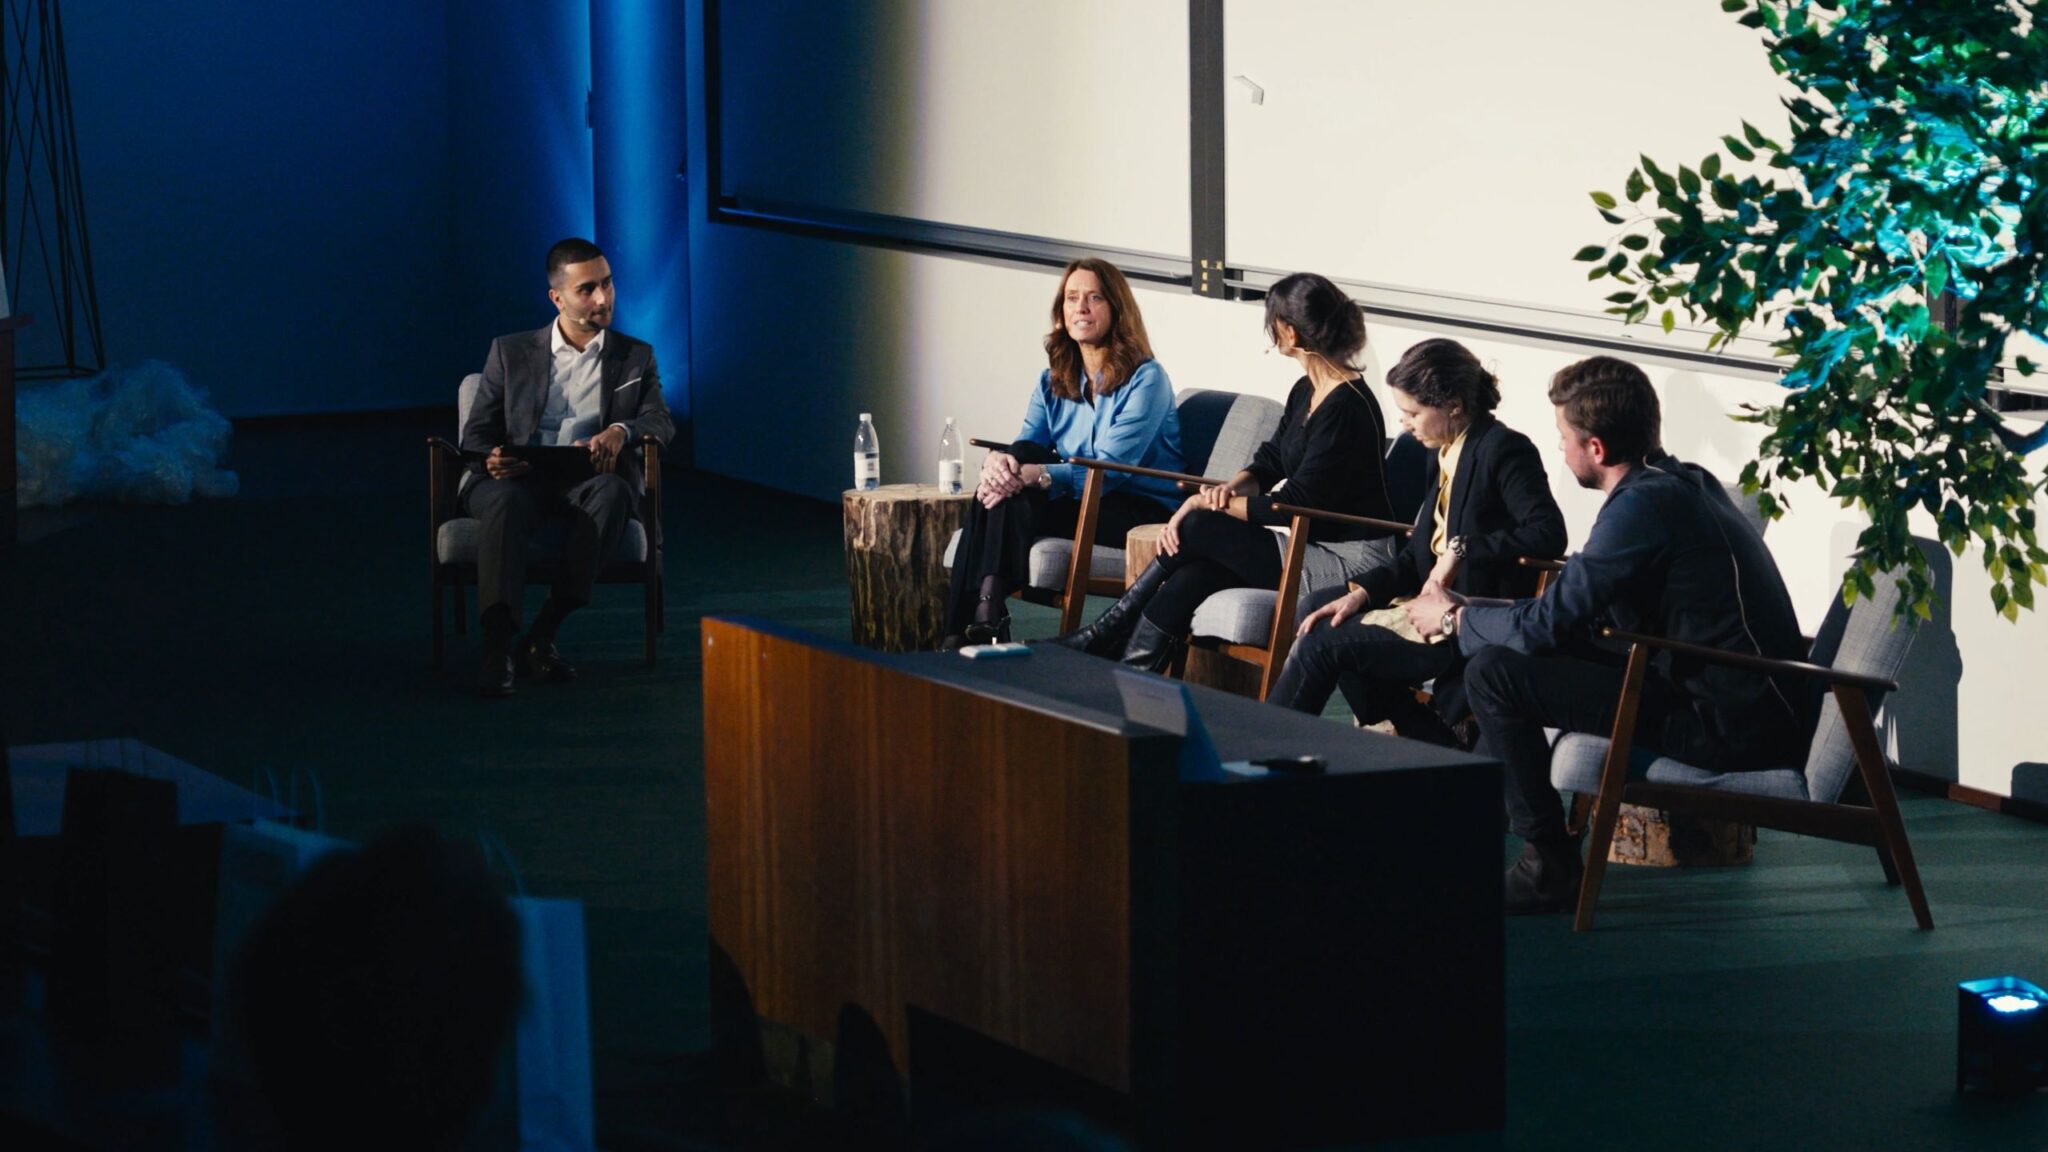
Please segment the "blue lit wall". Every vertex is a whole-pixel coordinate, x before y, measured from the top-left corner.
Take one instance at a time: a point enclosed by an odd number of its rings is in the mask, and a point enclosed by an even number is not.
[[[606,249],[619,284],[618,326],[654,344],[663,373],[664,392],[679,425],[677,451],[688,453],[690,314],[687,184],[677,175],[688,150],[685,7],[673,0],[590,0],[596,241]]]
[[[290,0],[214,0],[208,4],[67,0],[63,7],[77,137],[108,355],[118,363],[153,357],[179,363],[231,415],[372,410],[449,403],[459,375],[479,367],[491,335],[544,324],[551,315],[540,264],[547,244],[565,234],[595,231],[590,134],[583,120],[591,50],[589,0],[342,5]]]
[[[73,0],[63,6],[77,141],[108,354],[117,363],[157,357],[180,364],[230,414],[387,407],[416,402],[422,373],[445,373],[454,362],[428,319],[441,313],[450,252],[446,22],[440,5],[317,5],[256,0],[161,4],[116,0]]]
[[[448,0],[451,131],[453,261],[444,310],[452,315],[453,335],[461,353],[459,373],[480,370],[492,336],[543,326],[556,314],[546,297],[544,256],[552,242],[573,234],[595,239],[591,135],[585,120],[591,53],[589,0],[565,0],[509,5],[500,0]],[[451,394],[455,380],[436,382]]]

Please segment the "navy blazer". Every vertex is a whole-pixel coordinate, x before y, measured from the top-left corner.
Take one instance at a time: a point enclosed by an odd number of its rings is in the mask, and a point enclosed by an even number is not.
[[[1451,488],[1446,537],[1463,535],[1468,549],[1452,587],[1457,593],[1484,598],[1517,598],[1533,594],[1538,572],[1517,563],[1519,556],[1553,559],[1564,555],[1568,538],[1564,518],[1553,497],[1541,457],[1531,440],[1485,413],[1468,428]],[[1385,607],[1395,598],[1417,594],[1437,560],[1429,545],[1435,526],[1440,473],[1436,454],[1431,452],[1414,530],[1392,563],[1369,570],[1355,582],[1366,589],[1373,607]]]

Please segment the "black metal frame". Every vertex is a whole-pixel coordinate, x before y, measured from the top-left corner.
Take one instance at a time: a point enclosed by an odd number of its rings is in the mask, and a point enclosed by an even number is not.
[[[0,260],[6,264],[9,309],[22,312],[24,303],[53,322],[63,351],[61,363],[19,366],[17,375],[24,378],[62,378],[93,374],[105,367],[106,353],[91,258],[58,0],[6,0],[0,18],[0,72],[4,72],[4,108],[0,108]],[[31,251],[37,256],[47,297],[24,298],[22,290]],[[18,201],[10,197],[18,180],[21,191]]]

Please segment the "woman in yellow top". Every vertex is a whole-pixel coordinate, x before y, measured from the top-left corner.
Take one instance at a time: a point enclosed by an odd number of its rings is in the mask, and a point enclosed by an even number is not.
[[[1563,555],[1567,533],[1537,450],[1531,440],[1493,418],[1500,398],[1498,382],[1467,348],[1450,339],[1431,339],[1409,348],[1385,380],[1401,416],[1402,427],[1437,455],[1430,469],[1416,529],[1391,563],[1366,571],[1355,590],[1308,615],[1269,700],[1300,711],[1320,713],[1333,690],[1341,686],[1361,723],[1392,721],[1403,736],[1453,744],[1450,726],[1466,714],[1457,644],[1422,642],[1400,604],[1433,584],[1469,597],[1509,598],[1533,595],[1536,572],[1516,563],[1520,556],[1551,558]],[[1432,707],[1418,703],[1413,689],[1433,680]]]

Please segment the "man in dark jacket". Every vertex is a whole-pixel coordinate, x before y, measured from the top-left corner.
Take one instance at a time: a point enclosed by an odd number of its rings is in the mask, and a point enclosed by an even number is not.
[[[1639,368],[1614,358],[1598,357],[1562,369],[1550,385],[1563,452],[1575,479],[1608,495],[1585,545],[1539,599],[1485,603],[1432,594],[1410,605],[1419,631],[1452,633],[1468,658],[1465,685],[1481,731],[1480,751],[1503,761],[1510,825],[1526,841],[1522,857],[1506,875],[1504,893],[1509,912],[1560,911],[1574,901],[1584,864],[1567,833],[1561,799],[1549,781],[1550,744],[1545,727],[1604,735],[1610,731],[1623,675],[1619,661],[1589,643],[1601,623],[1731,652],[1788,659],[1804,656],[1798,624],[1781,576],[1759,537],[1727,501],[1710,499],[1696,482],[1647,465],[1645,457],[1660,441],[1657,395]],[[1717,772],[1768,767],[1795,759],[1813,716],[1809,689],[1765,676],[1660,651],[1651,663],[1638,714],[1637,745]]]

